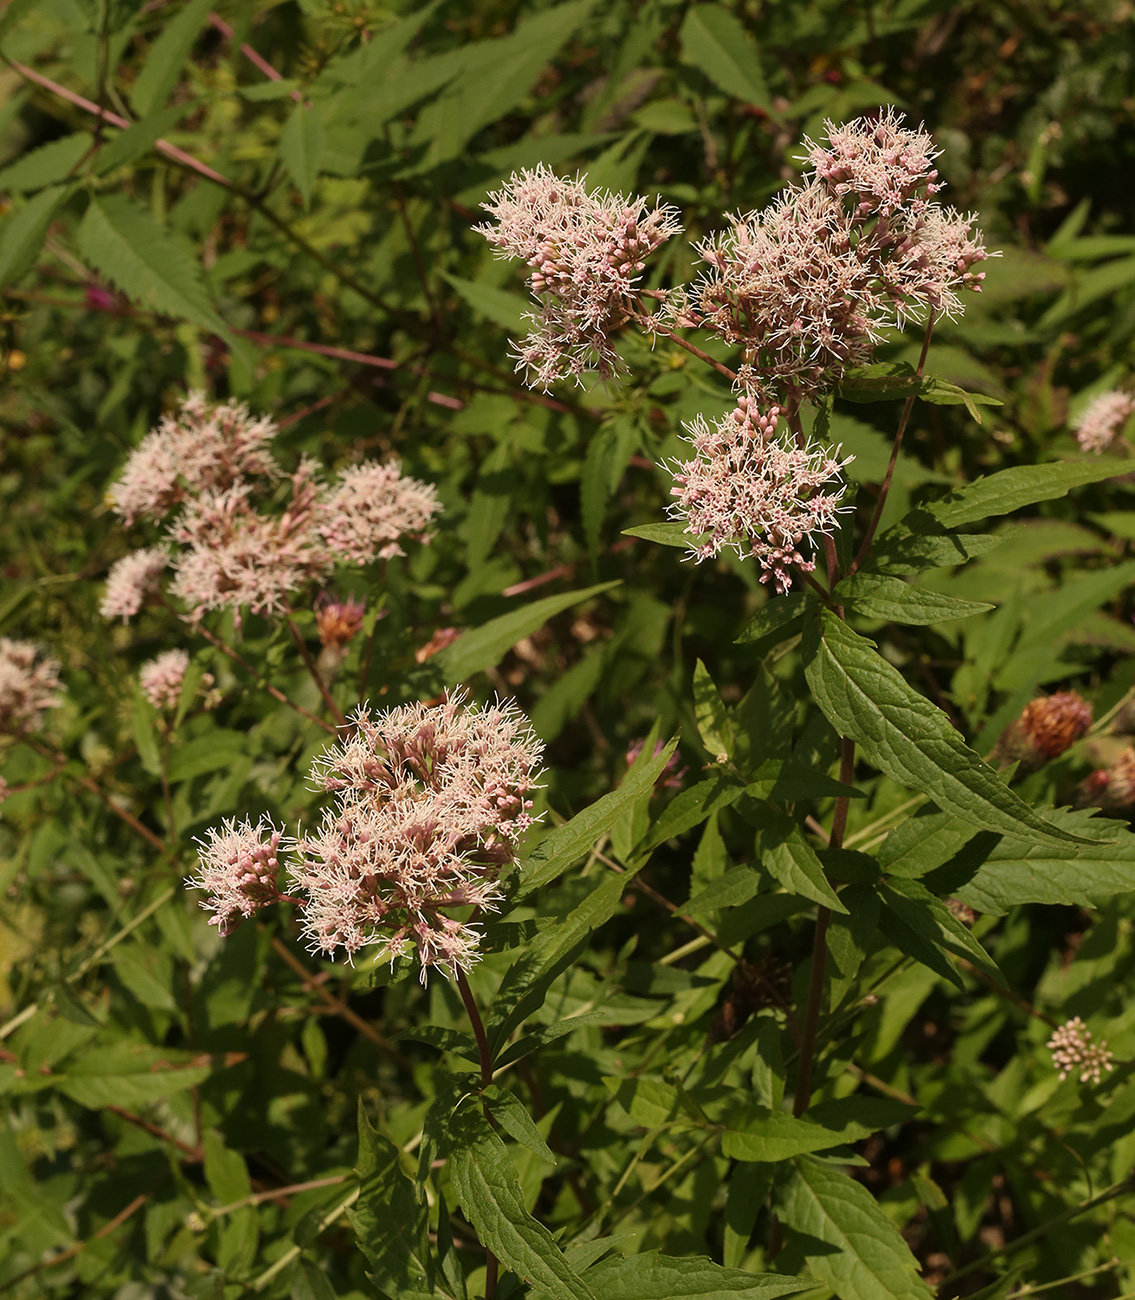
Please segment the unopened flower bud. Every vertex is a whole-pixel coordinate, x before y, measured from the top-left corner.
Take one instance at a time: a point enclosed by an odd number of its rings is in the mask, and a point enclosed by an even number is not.
[[[1092,721],[1092,707],[1075,691],[1067,691],[1036,699],[1030,702],[1015,721],[1004,732],[995,749],[995,756],[1004,765],[1019,761],[1019,770],[1022,775],[1037,771],[1050,761],[1061,755],[1086,733]]]

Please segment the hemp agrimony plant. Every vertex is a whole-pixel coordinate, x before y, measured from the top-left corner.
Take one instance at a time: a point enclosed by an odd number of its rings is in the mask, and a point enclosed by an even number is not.
[[[1108,285],[1128,275],[1126,235],[1079,236],[1087,208],[1053,235],[1051,255],[987,252],[977,217],[944,204],[939,143],[893,107],[825,124],[793,152],[785,124],[842,114],[874,93],[879,27],[845,85],[842,56],[775,104],[736,5],[537,5],[501,35],[496,10],[310,3],[279,6],[11,6],[0,28],[9,73],[66,116],[60,134],[4,171],[17,206],[0,214],[0,283],[16,285],[42,242],[53,282],[14,297],[41,349],[56,346],[39,312],[73,309],[114,344],[75,384],[102,441],[26,511],[3,475],[20,549],[0,623],[26,609],[36,635],[0,636],[0,864],[11,912],[0,918],[1,1167],[0,1293],[472,1300],[761,1300],[808,1291],[850,1300],[1026,1296],[1056,1284],[1108,1300],[1135,1285],[1129,1129],[1135,1027],[1123,1004],[1135,891],[1135,711],[1126,589],[1131,585],[1126,314],[1095,324],[1104,279],[1076,279],[1103,246],[1120,254]],[[58,8],[85,24],[67,46],[95,83],[83,94],[31,64]],[[38,433],[49,416],[61,442],[88,429],[63,398],[20,414],[23,465],[51,461]],[[1062,297],[1006,325],[988,306],[1002,273]],[[521,318],[505,261],[523,262],[533,300],[508,361],[500,328]],[[64,535],[78,515],[106,535],[50,549],[39,511]],[[1054,512],[1069,491],[1105,482],[1077,524]],[[649,171],[670,202],[616,192]],[[302,40],[283,76],[258,47]],[[807,8],[757,5],[773,34]],[[518,106],[531,89],[539,130],[517,138]],[[626,69],[681,52],[657,84]],[[6,379],[35,361],[31,345],[4,353]],[[592,177],[561,175],[569,158],[593,155]],[[590,566],[590,586],[553,588]]]

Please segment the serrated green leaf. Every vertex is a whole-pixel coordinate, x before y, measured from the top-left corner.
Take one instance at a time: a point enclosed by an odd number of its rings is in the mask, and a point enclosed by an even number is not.
[[[833,1148],[843,1144],[845,1140],[839,1133],[813,1121],[810,1117],[798,1118],[783,1111],[774,1110],[754,1102],[748,1102],[729,1116],[722,1130],[721,1153],[728,1158],[761,1163],[778,1163],[799,1155]]]
[[[728,713],[710,674],[701,659],[697,659],[695,667],[693,686],[695,713],[699,733],[706,748],[712,757],[729,756],[732,752],[733,746],[732,729]]]
[[[760,873],[750,865],[742,865],[730,869],[692,897],[680,910],[683,915],[695,915],[745,903],[758,894],[762,886]]]
[[[846,909],[826,879],[820,860],[793,819],[752,798],[747,797],[739,803],[739,809],[749,822],[760,830],[761,865],[790,893],[827,907],[838,913],[845,913]]]
[[[885,400],[901,400],[914,395],[935,405],[965,405],[970,416],[980,425],[982,421],[978,405],[1002,406],[1001,400],[987,395],[970,393],[953,383],[940,377],[931,375],[917,375],[908,362],[881,363],[848,372],[841,381],[839,395],[846,400],[857,403],[867,403]]]
[[[449,647],[438,655],[436,661],[444,673],[446,682],[459,682],[495,666],[511,647],[563,610],[622,585],[616,580],[540,600],[500,616],[477,628],[466,631]]]
[[[169,21],[151,47],[131,92],[131,104],[140,117],[144,118],[164,104],[177,81],[183,67],[208,16],[213,0],[189,0],[188,4]]]
[[[133,732],[140,759],[145,770],[152,776],[159,776],[161,769],[161,754],[157,729],[157,713],[154,707],[142,692],[136,682],[134,688]]]
[[[949,959],[950,955],[964,958],[999,984],[1006,984],[1000,972],[978,941],[944,904],[915,879],[895,877],[876,886],[881,902],[880,928],[897,947],[964,990],[964,983]]]
[[[811,1288],[812,1283],[774,1274],[745,1272],[721,1267],[704,1257],[668,1257],[656,1250],[626,1257],[616,1256],[605,1259],[588,1270],[585,1276],[599,1300],[732,1300],[739,1295],[754,1300],[768,1300]]]
[[[117,167],[126,165],[150,151],[157,141],[200,103],[198,98],[169,106],[130,126],[115,137],[99,151],[94,161],[97,174],[105,174]]]
[[[828,966],[827,983],[828,1005],[834,1011],[854,985],[863,961],[877,931],[879,908],[878,894],[869,885],[853,884],[841,891],[841,900],[847,909],[847,915],[833,915],[827,932]]]
[[[1061,852],[1050,845],[1040,845],[1015,836],[1006,836],[988,851],[973,877],[954,891],[958,899],[981,912],[1001,916],[1014,906],[1029,903],[1090,906],[1094,900],[1135,892],[1135,836],[1121,823],[1093,815],[1093,810],[1045,809],[1045,815],[1052,823],[1090,843]]]
[[[914,586],[898,578],[870,573],[857,573],[839,582],[833,592],[833,600],[866,617],[912,625],[928,625],[949,620],[966,618],[994,609],[993,605],[965,600]]]
[[[1130,473],[1130,466],[1127,460],[1100,458],[1094,459],[1012,467],[978,479],[944,498],[921,506],[919,511],[931,516],[946,528],[956,528],[976,521],[1005,515],[1025,506],[1062,497],[1075,488]],[[906,520],[895,526],[902,530]]]
[[[0,171],[0,192],[19,194],[36,190],[67,180],[76,169],[81,161],[93,149],[93,138],[88,132],[79,132],[50,142],[26,153]]]
[[[633,846],[633,858],[636,862],[648,856],[658,845],[702,823],[714,812],[733,803],[744,793],[746,788],[733,777],[725,774],[712,777],[682,791],[672,799],[660,816],[654,822],[646,838]]]
[[[769,107],[769,96],[756,45],[752,37],[737,17],[722,4],[697,4],[688,10],[680,31],[682,60],[703,72],[716,86],[727,94],[746,103]]]
[[[503,1144],[472,1104],[464,1104],[453,1118],[453,1149],[448,1161],[454,1192],[463,1213],[476,1230],[479,1241],[495,1254],[504,1266],[541,1291],[564,1300],[597,1300],[588,1284],[568,1262],[549,1232],[526,1211],[517,1175]]]
[[[1047,822],[998,780],[996,772],[967,747],[945,714],[906,683],[897,670],[879,655],[871,642],[855,634],[831,612],[825,611],[806,626],[803,647],[806,676],[816,702],[837,733],[856,740],[869,762],[899,784],[927,795],[942,809],[982,829],[1029,835],[1036,843],[1074,842],[1076,838]]]
[[[7,214],[0,223],[0,288],[18,280],[35,262],[42,248],[50,223],[69,192],[67,186],[55,186],[41,191],[21,207]]]
[[[949,529],[922,509],[906,517],[900,524],[884,532],[860,572],[896,575],[918,572],[933,568],[959,565],[995,549],[1021,531],[1015,527],[1004,527],[996,534],[962,534]]]
[[[65,1073],[52,1079],[51,1083],[78,1104],[89,1109],[100,1109],[111,1104],[136,1109],[203,1083],[212,1072],[211,1064],[193,1064],[199,1058],[190,1053],[157,1048],[149,1044],[125,1043],[95,1049],[68,1063]]]
[[[399,1149],[371,1126],[360,1097],[358,1104],[359,1148],[357,1171],[360,1182],[359,1198],[349,1216],[359,1244],[370,1266],[370,1279],[389,1300],[422,1300],[437,1295],[428,1239],[428,1209],[415,1198],[410,1177],[401,1169]]]
[[[558,1163],[556,1157],[535,1125],[528,1107],[513,1093],[495,1084],[490,1084],[481,1094],[497,1124],[510,1136],[535,1153],[540,1159],[552,1164]]]
[[[724,1215],[723,1246],[722,1258],[726,1268],[735,1268],[743,1262],[757,1218],[768,1196],[776,1172],[773,1167],[750,1162],[739,1162],[732,1170],[729,1178]]]
[[[279,145],[279,157],[299,190],[306,210],[310,205],[310,199],[321,167],[324,144],[324,130],[318,105],[300,102],[295,105],[281,134]]]
[[[840,1300],[930,1300],[931,1292],[919,1275],[917,1262],[896,1227],[877,1204],[873,1195],[861,1184],[831,1166],[807,1157],[794,1161],[793,1175],[781,1189],[777,1200],[783,1222],[791,1230],[802,1235],[799,1246],[814,1276],[833,1290]]]
[[[565,1020],[542,1026],[512,1043],[500,1054],[495,1063],[497,1068],[502,1068],[547,1044],[567,1035],[588,1024],[604,1019],[604,1013],[600,1011],[584,1011]]]
[[[223,337],[229,337],[226,325],[213,309],[201,284],[200,269],[183,239],[163,230],[148,211],[121,195],[109,194],[91,201],[78,231],[77,246],[85,260],[134,300],[159,313],[190,322]]]

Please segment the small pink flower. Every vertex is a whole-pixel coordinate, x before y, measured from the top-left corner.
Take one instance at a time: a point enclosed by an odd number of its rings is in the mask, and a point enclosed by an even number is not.
[[[181,648],[164,652],[144,665],[139,672],[139,681],[142,692],[156,709],[173,711],[179,703],[189,662],[188,652]],[[215,681],[210,673],[202,673],[199,682],[199,689],[206,692]]]
[[[1099,454],[1111,446],[1135,410],[1135,398],[1123,391],[1111,390],[1096,397],[1083,412],[1077,425],[1076,436],[1082,451]]]
[[[515,838],[531,823],[531,798],[542,747],[522,713],[510,702],[475,707],[458,691],[434,707],[411,703],[374,716],[364,704],[353,713],[354,734],[329,747],[312,766],[317,785],[335,794],[316,835],[299,841],[290,879],[305,899],[304,929],[313,950],[332,955],[341,947],[350,959],[364,946],[374,945],[390,960],[416,948],[424,982],[431,965],[448,972],[469,968],[477,958],[479,934],[474,924],[445,915],[448,909],[474,907],[493,911],[501,893],[497,881],[501,869],[516,860]]]
[[[160,592],[160,581],[169,563],[169,550],[164,546],[154,546],[133,552],[116,561],[108,574],[105,594],[100,605],[100,613],[105,618],[122,618],[124,623],[139,612],[149,597]]]
[[[38,646],[31,642],[0,637],[0,732],[18,733],[37,730],[42,724],[44,713],[60,704],[59,662],[43,654]]]
[[[686,532],[692,536],[708,535],[703,543],[692,545],[688,556],[698,562],[717,556],[723,548],[733,548],[740,557],[753,556],[762,568],[761,582],[774,581],[778,593],[786,593],[791,584],[791,565],[810,573],[816,566],[799,549],[834,527],[846,488],[839,471],[851,458],[839,459],[839,447],[829,451],[814,445],[797,446],[776,440],[779,410],[775,405],[763,413],[751,399],[742,397],[734,411],[709,426],[701,417],[685,425],[696,454],[693,459],[672,463],[675,484],[670,514],[687,522]]]
[[[427,526],[441,507],[435,487],[401,475],[400,461],[393,459],[383,464],[371,460],[347,469],[325,497],[322,506],[321,534],[328,547],[339,557],[361,565],[377,559],[406,554],[399,543],[410,536],[423,543],[428,541]]]
[[[536,329],[515,346],[516,370],[523,372],[530,386],[547,389],[555,379],[571,377],[580,382],[584,372],[595,369],[604,380],[622,368],[611,337],[637,307],[640,277],[647,257],[680,230],[676,209],[665,205],[650,206],[645,198],[588,191],[583,178],[564,180],[542,165],[513,174],[505,188],[490,195],[485,207],[496,220],[475,228],[496,248],[498,256],[520,258],[530,266],[529,287],[542,304],[540,313],[529,316]]]
[[[291,846],[267,818],[261,818],[254,827],[248,819],[237,825],[234,819],[226,820],[220,830],[209,828],[204,841],[198,840],[199,869],[196,875],[186,878],[185,887],[207,891],[209,897],[200,904],[213,914],[208,924],[217,926],[221,937],[229,935],[241,922],[281,897],[277,884],[280,850]]]

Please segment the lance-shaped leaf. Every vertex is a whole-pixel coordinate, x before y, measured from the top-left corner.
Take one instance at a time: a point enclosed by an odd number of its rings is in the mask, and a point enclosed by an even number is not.
[[[652,754],[653,732],[639,756],[617,789],[611,792],[544,837],[523,867],[516,893],[518,900],[554,880],[575,861],[587,853],[596,842],[635,801],[651,789],[677,746],[678,738],[673,737],[657,755]]]
[[[842,1300],[930,1300],[931,1292],[918,1274],[918,1263],[897,1229],[866,1188],[835,1168],[805,1156],[795,1161],[792,1178],[779,1191],[779,1208],[782,1222],[799,1237],[795,1242],[789,1234],[789,1248],[804,1254],[811,1272]]]
[[[792,817],[776,812],[766,804],[747,796],[739,802],[739,810],[746,819],[760,830],[761,865],[789,892],[841,913],[846,913],[846,909],[827,880],[820,860]]]
[[[779,631],[785,636],[798,630],[804,615],[818,605],[817,597],[810,591],[788,593],[768,599],[749,623],[745,630],[736,640],[737,644],[753,642]]]
[[[1006,984],[1001,973],[980,944],[958,918],[917,880],[896,877],[879,885],[878,891],[882,907],[879,924],[884,934],[901,950],[964,990],[964,984],[950,960],[950,955],[963,958],[1001,984]]]
[[[687,548],[697,544],[699,537],[686,531],[688,526],[682,519],[636,526],[622,530],[622,535],[643,539],[657,544],[680,548]]]
[[[1006,836],[987,853],[985,860],[968,882],[953,891],[961,901],[980,911],[1002,916],[1013,906],[1025,903],[1089,905],[1096,899],[1135,892],[1135,835],[1115,821],[1094,817],[1091,811],[1064,809],[1044,809],[1052,823],[1090,842],[1082,847],[1069,846],[1062,851],[1051,845],[1043,845],[1015,836]]]
[[[1019,527],[1003,527],[997,534],[959,533],[946,527],[924,509],[911,514],[881,536],[861,572],[897,575],[959,565],[996,548],[1020,531]]]
[[[806,1117],[801,1118],[751,1102],[746,1104],[728,1118],[722,1133],[721,1154],[733,1159],[769,1163],[784,1161],[799,1155],[833,1148],[842,1145],[846,1139],[840,1131],[831,1129]]]
[[[864,617],[911,625],[929,625],[944,621],[965,618],[991,610],[995,606],[982,602],[972,602],[914,586],[896,577],[860,572],[842,580],[835,588],[832,598]]]
[[[829,610],[806,626],[803,647],[806,677],[816,702],[836,731],[858,742],[867,760],[897,783],[925,794],[945,810],[981,829],[1026,836],[1036,843],[1083,842],[1080,838],[1044,820],[999,780],[994,770],[969,748],[943,712],[912,688],[866,639],[857,635]]]
[[[571,1265],[547,1229],[527,1212],[517,1174],[503,1144],[474,1106],[466,1103],[452,1119],[453,1147],[448,1163],[455,1195],[466,1218],[472,1223],[482,1244],[494,1253],[504,1266],[531,1284],[535,1292],[565,1300],[597,1300],[596,1294]]]
[[[618,1256],[609,1257],[587,1271],[586,1278],[599,1300],[729,1300],[735,1297],[746,1297],[750,1300],[768,1300],[811,1288],[811,1282],[773,1274],[755,1273],[721,1267],[704,1257],[667,1257],[656,1251],[626,1257]]]
[[[436,657],[447,682],[457,682],[495,666],[513,645],[539,628],[553,616],[572,606],[621,584],[616,580],[542,599],[498,617],[477,628],[464,631],[458,639]]]
[[[954,528],[983,519],[1006,515],[1024,506],[1061,497],[1077,487],[1130,473],[1128,461],[1117,459],[1097,459],[1012,467],[978,479],[944,498],[920,507],[947,527]]]
[[[369,1276],[382,1294],[393,1300],[413,1300],[438,1295],[429,1251],[427,1206],[416,1201],[411,1180],[401,1169],[399,1149],[371,1127],[360,1097],[358,1110],[359,1150],[357,1171],[360,1179],[360,1196],[349,1217],[370,1267]]]

